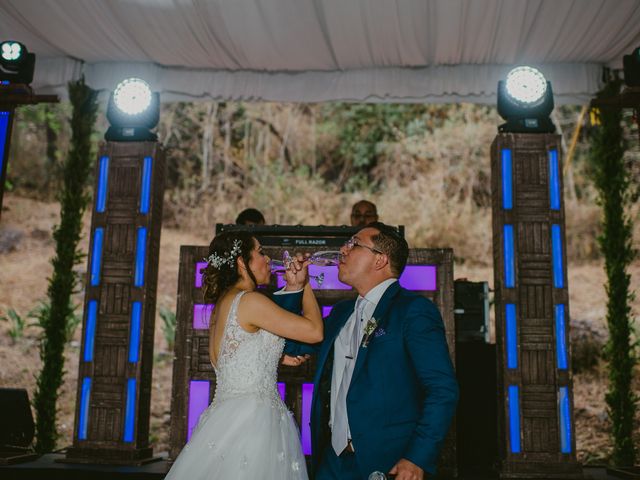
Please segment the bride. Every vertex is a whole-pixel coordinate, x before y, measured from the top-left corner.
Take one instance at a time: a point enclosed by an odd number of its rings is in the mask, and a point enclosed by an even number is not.
[[[209,353],[217,377],[217,388],[211,405],[203,412],[190,440],[182,451],[167,475],[165,480],[240,479],[307,480],[307,473],[296,424],[277,392],[277,369],[284,347],[284,337],[308,343],[317,343],[323,339],[323,325],[319,308],[308,281],[307,263],[301,255],[297,257],[285,275],[288,284],[284,291],[302,291],[302,295],[294,293],[274,296],[280,303],[287,302],[300,311],[298,297],[302,296],[303,316],[289,312],[264,295],[255,291],[257,286],[268,283],[270,278],[269,257],[265,255],[259,242],[249,232],[225,232],[214,238],[209,249],[208,264],[203,273],[204,301],[215,305],[210,324]]]

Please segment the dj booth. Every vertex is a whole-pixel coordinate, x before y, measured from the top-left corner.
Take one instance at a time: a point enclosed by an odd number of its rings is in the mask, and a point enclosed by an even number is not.
[[[213,305],[204,303],[202,296],[202,270],[206,265],[208,246],[181,246],[177,299],[177,318],[173,372],[170,445],[169,458],[175,459],[189,438],[202,412],[213,399],[216,384],[215,373],[210,361],[208,350],[208,324]],[[451,359],[455,361],[453,254],[451,249],[420,249],[410,249],[407,265],[399,281],[404,288],[415,291],[433,301],[442,313]],[[285,249],[291,253],[337,250],[359,229],[345,226],[246,226],[217,224],[216,233],[232,230],[252,231],[261,243],[266,254],[275,259],[281,259]],[[281,366],[279,370],[278,388],[283,399],[293,413],[300,427],[303,452],[309,456],[311,452],[309,423],[315,361],[311,359],[300,367]],[[338,280],[338,267],[310,265],[310,275],[324,274],[324,281],[319,285],[312,279],[311,284],[322,310],[323,316],[327,316],[334,304],[344,299],[355,298],[358,292]],[[452,426],[442,454],[440,472],[449,475],[456,475],[455,427]],[[273,292],[283,286],[282,278],[272,274],[271,284],[264,289],[265,293]],[[398,227],[399,233],[404,234],[404,227]]]

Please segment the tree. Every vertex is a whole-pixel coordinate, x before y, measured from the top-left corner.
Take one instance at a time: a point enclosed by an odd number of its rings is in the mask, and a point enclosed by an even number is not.
[[[37,379],[37,385],[34,397],[34,406],[36,413],[36,429],[37,435],[36,450],[41,453],[54,451],[57,438],[56,420],[58,392],[64,376],[64,347],[67,338],[68,322],[73,315],[70,299],[77,285],[77,279],[72,267],[80,262],[83,256],[77,248],[82,228],[82,215],[90,200],[86,188],[92,164],[92,151],[91,136],[98,110],[97,92],[89,88],[82,79],[68,84],[69,96],[73,109],[71,121],[72,137],[70,150],[63,168],[63,186],[60,193],[61,213],[60,225],[54,229],[55,255],[52,260],[53,274],[49,280],[48,295],[50,309],[44,309],[39,321],[44,330],[40,346],[40,354],[43,364],[42,369]]]
[[[608,107],[600,110],[600,125],[592,136],[591,162],[591,176],[598,192],[599,202],[602,208],[602,234],[597,239],[604,258],[607,277],[607,320],[609,336],[605,352],[609,368],[609,384],[606,399],[611,420],[614,448],[610,462],[615,466],[633,466],[635,458],[635,448],[632,439],[637,398],[632,389],[632,376],[636,359],[631,337],[633,318],[630,305],[632,298],[628,268],[637,253],[632,247],[632,223],[627,213],[631,198],[630,175],[624,160],[625,145],[621,121],[622,113],[620,109]],[[620,92],[620,81],[610,81],[598,95],[599,99],[614,97]]]

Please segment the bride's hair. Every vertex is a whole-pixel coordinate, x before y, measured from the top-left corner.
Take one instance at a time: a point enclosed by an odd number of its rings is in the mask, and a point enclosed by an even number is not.
[[[257,282],[254,275],[249,266],[251,252],[255,246],[255,238],[250,232],[228,231],[217,235],[212,241],[209,246],[207,266],[202,271],[203,296],[205,303],[216,303],[225,291],[241,278],[238,272],[237,260],[240,256],[244,261],[249,277],[257,287]]]

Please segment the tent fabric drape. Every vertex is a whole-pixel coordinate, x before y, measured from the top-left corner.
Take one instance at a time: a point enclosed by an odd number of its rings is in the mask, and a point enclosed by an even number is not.
[[[146,79],[166,100],[202,98],[289,101],[409,101],[432,102],[456,101],[495,102],[496,83],[515,64],[537,65],[552,82],[557,102],[586,102],[598,88],[602,66],[620,67],[622,56],[640,44],[640,0],[182,0],[3,0],[0,4],[0,37],[20,41],[37,54],[36,75],[33,86],[39,93],[64,93],[66,82],[84,73],[90,87],[110,90],[124,77],[136,74]]]

